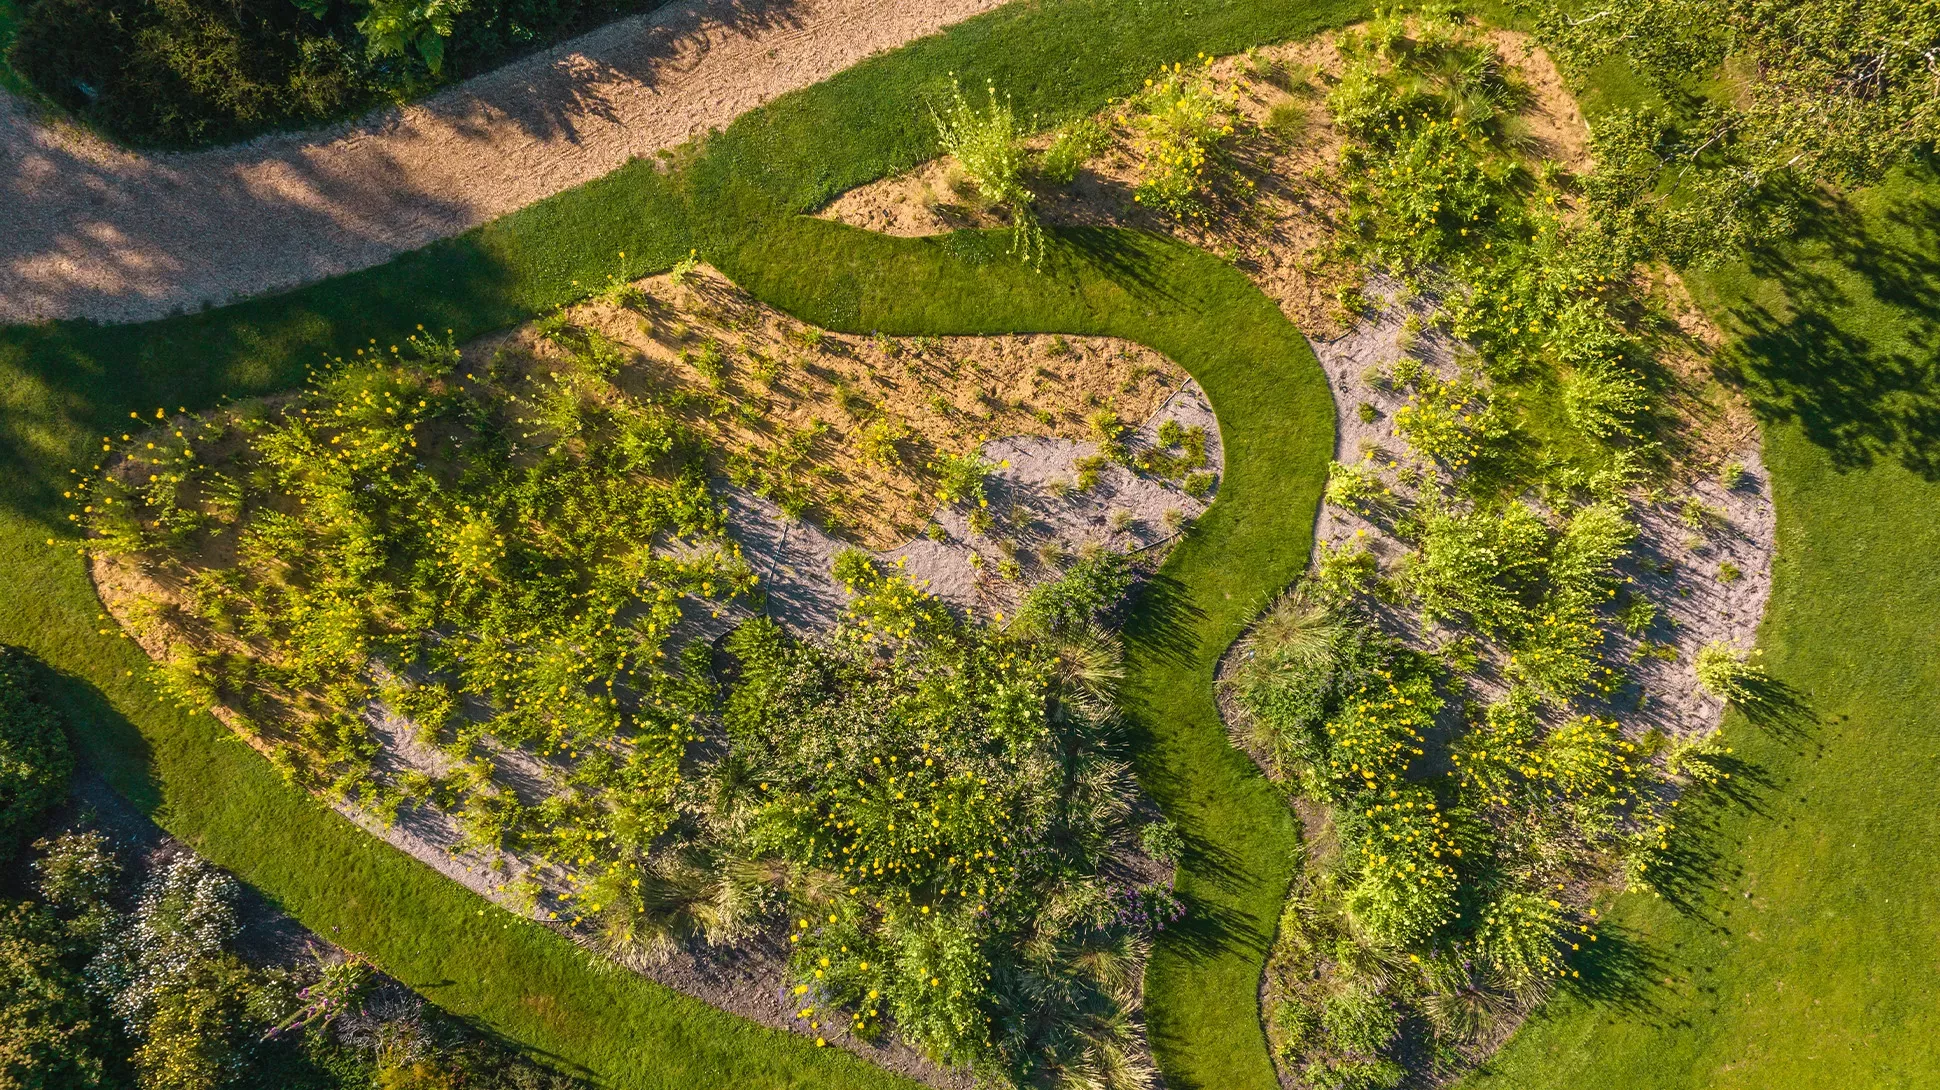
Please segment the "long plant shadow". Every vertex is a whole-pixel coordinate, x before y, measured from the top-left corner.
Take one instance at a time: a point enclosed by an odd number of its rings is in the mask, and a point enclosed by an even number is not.
[[[1181,580],[1160,572],[1145,581],[1134,590],[1123,632],[1127,648],[1137,655],[1176,665],[1193,662],[1202,649],[1198,629],[1206,611],[1195,602],[1189,589]]]
[[[1565,992],[1598,1004],[1610,1006],[1659,1024],[1669,1018],[1668,1009],[1657,1000],[1663,989],[1663,981],[1672,967],[1669,961],[1649,943],[1622,926],[1606,925],[1573,963],[1577,975],[1565,979],[1562,986]]]

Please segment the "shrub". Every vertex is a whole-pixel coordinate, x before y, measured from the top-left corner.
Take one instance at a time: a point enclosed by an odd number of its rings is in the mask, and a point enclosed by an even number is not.
[[[1648,398],[1640,379],[1632,372],[1619,365],[1606,363],[1578,366],[1565,381],[1562,400],[1566,413],[1573,424],[1585,432],[1600,439],[1631,432],[1631,421],[1647,406]]]
[[[1400,1032],[1400,1012],[1389,998],[1373,988],[1357,987],[1328,998],[1322,1008],[1321,1025],[1336,1048],[1343,1052],[1364,1057],[1378,1056]]]
[[[58,919],[36,904],[0,902],[0,1086],[12,1090],[91,1090],[125,1084],[116,1064],[117,1040],[112,1020],[77,966],[86,956]]]
[[[1138,136],[1142,160],[1135,201],[1181,219],[1203,217],[1205,209],[1206,172],[1222,141],[1233,132],[1231,113],[1237,105],[1235,94],[1220,92],[1205,69],[1189,72],[1176,63],[1170,69],[1162,69],[1130,103],[1129,121]]]
[[[1042,229],[1037,223],[1032,204],[1034,197],[1022,181],[1026,160],[1021,131],[1008,98],[1000,99],[993,83],[987,85],[988,103],[982,110],[972,105],[953,76],[949,99],[939,108],[932,106],[931,113],[943,152],[955,157],[982,197],[1009,212],[1013,226],[1012,251],[1031,261],[1042,257]]]
[[[1466,614],[1486,634],[1521,631],[1529,608],[1540,594],[1551,532],[1539,516],[1524,503],[1513,502],[1496,511],[1477,510],[1463,515],[1436,509],[1424,520],[1418,552],[1406,572],[1406,585],[1417,596],[1425,619],[1451,618]]]
[[[25,653],[15,648],[0,647],[0,863],[11,857],[42,812],[65,795],[72,766],[68,745],[55,712],[40,696]]]
[[[1766,679],[1763,668],[1751,661],[1756,652],[1743,652],[1724,641],[1713,641],[1701,648],[1696,658],[1695,669],[1699,684],[1706,692],[1732,703],[1748,703],[1755,699],[1757,686]]]
[[[1475,933],[1476,952],[1515,986],[1523,987],[1566,973],[1564,933],[1568,926],[1559,901],[1540,893],[1511,889],[1480,909],[1480,921]]]
[[[929,467],[938,477],[938,495],[945,503],[982,509],[989,505],[985,490],[988,475],[998,467],[975,452],[961,455],[943,454]]]
[[[1406,403],[1395,411],[1393,419],[1397,432],[1405,438],[1419,455],[1453,470],[1460,470],[1469,466],[1480,452],[1485,434],[1492,429],[1489,400],[1474,384],[1464,379],[1445,379],[1426,373],[1416,384]]]
[[[1124,553],[1104,549],[1094,555],[1077,560],[1058,578],[1034,585],[1024,595],[1014,623],[1020,631],[1049,635],[1069,634],[1099,623],[1118,606],[1131,586],[1134,574]]]
[[[1385,483],[1366,463],[1349,465],[1335,461],[1329,463],[1325,494],[1326,502],[1364,516],[1384,510],[1393,504],[1394,496]]]
[[[1456,916],[1458,875],[1452,863],[1460,856],[1448,819],[1442,815],[1428,790],[1418,785],[1406,785],[1368,794],[1354,804],[1343,827],[1343,841],[1348,843],[1347,858],[1360,874],[1347,893],[1346,905],[1376,945],[1414,949],[1426,943]]]

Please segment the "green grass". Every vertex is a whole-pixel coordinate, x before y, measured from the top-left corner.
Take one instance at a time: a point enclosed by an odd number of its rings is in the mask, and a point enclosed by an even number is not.
[[[43,544],[66,527],[59,494],[71,468],[88,469],[92,440],[161,405],[196,408],[291,386],[320,358],[374,338],[390,343],[419,322],[466,337],[520,320],[587,291],[623,267],[635,275],[698,249],[759,296],[824,326],[915,334],[1032,330],[1125,335],[1165,351],[1200,376],[1221,414],[1229,463],[1220,501],[1174,557],[1133,625],[1134,714],[1147,739],[1139,771],[1191,843],[1180,886],[1195,914],[1155,954],[1148,997],[1158,1055],[1174,1086],[1272,1087],[1255,1001],[1260,968],[1290,869],[1294,826],[1251,766],[1227,746],[1209,695],[1212,665],[1241,622],[1304,565],[1333,420],[1324,383],[1302,337],[1237,271],[1205,254],[1123,232],[1085,232],[1059,239],[1048,275],[1030,274],[1002,253],[1004,240],[972,234],[936,241],[892,240],[793,216],[844,188],[928,158],[934,141],[917,103],[957,70],[1011,88],[1020,110],[1050,123],[1132,88],[1157,62],[1297,36],[1360,13],[1357,3],[1292,6],[1244,0],[1180,7],[1115,0],[1072,0],[1009,7],[765,107],[711,140],[698,158],[672,174],[640,162],[467,235],[373,269],[282,296],[131,328],[67,323],[0,330],[0,639],[28,647],[63,673],[82,751],[123,793],[318,932],[362,952],[445,1007],[600,1081],[623,1086],[887,1086],[900,1081],[855,1060],[745,1023],[598,963],[541,929],[515,921],[291,790],[206,716],[185,715],[156,700],[134,645],[98,631],[97,604],[72,547]]]
[[[1940,847],[1934,840],[1940,785],[1940,473],[1940,178],[1909,174],[1810,220],[1794,245],[1697,280],[1708,306],[1735,335],[1746,388],[1763,419],[1780,526],[1775,589],[1760,636],[1766,666],[1806,708],[1760,725],[1734,714],[1726,728],[1742,766],[1731,792],[1683,819],[1701,830],[1678,903],[1625,896],[1610,916],[1621,954],[1599,960],[1590,995],[1556,1001],[1466,1086],[1479,1090],[1519,1088],[1907,1088],[1940,1085],[1940,1017],[1932,952],[1940,943]]]

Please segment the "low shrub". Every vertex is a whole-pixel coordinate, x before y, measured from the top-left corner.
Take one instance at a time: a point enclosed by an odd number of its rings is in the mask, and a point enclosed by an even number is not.
[[[1215,165],[1224,140],[1233,133],[1237,93],[1219,88],[1205,66],[1188,72],[1183,64],[1175,64],[1146,81],[1146,87],[1129,101],[1125,118],[1137,134],[1142,160],[1134,200],[1179,219],[1196,219],[1205,215],[1209,168]],[[1203,58],[1209,68],[1212,58]]]
[[[17,852],[39,816],[66,794],[73,762],[57,715],[39,694],[26,653],[16,648],[0,647],[0,864]]]

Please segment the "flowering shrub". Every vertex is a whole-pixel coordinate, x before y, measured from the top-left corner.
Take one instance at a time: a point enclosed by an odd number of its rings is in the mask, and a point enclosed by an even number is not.
[[[1749,702],[1756,696],[1756,686],[1766,678],[1763,669],[1750,660],[1756,652],[1746,653],[1722,641],[1713,641],[1699,650],[1695,665],[1697,680],[1705,691],[1725,700],[1737,703]]]
[[[1213,59],[1202,56],[1206,67],[1189,72],[1179,63],[1160,71],[1128,105],[1126,117],[1138,136],[1143,161],[1134,200],[1183,220],[1205,215],[1206,170],[1218,153],[1221,142],[1234,132],[1233,113],[1237,106],[1237,90],[1220,90],[1207,70]]]
[[[1352,804],[1357,819],[1344,824],[1345,857],[1358,866],[1359,877],[1347,894],[1346,905],[1378,944],[1408,948],[1422,945],[1452,920],[1455,911],[1458,876],[1454,863],[1462,854],[1452,838],[1450,824],[1425,786],[1399,784],[1384,791],[1370,792]]]
[[[1349,465],[1338,462],[1330,462],[1325,493],[1326,502],[1362,515],[1368,515],[1387,508],[1394,500],[1392,492],[1374,471],[1367,464]]]
[[[971,104],[952,75],[950,97],[941,107],[930,110],[943,152],[954,156],[984,199],[1007,210],[1013,225],[1013,251],[1030,260],[1042,257],[1043,237],[1032,206],[1034,196],[1024,184],[1026,157],[1021,131],[1008,97],[1000,98],[994,84],[987,84],[988,104],[981,109]]]
[[[1446,379],[1430,374],[1418,380],[1406,403],[1394,412],[1395,428],[1418,454],[1454,471],[1464,470],[1472,464],[1482,448],[1483,441],[1493,430],[1488,399],[1473,383],[1464,378]]]

